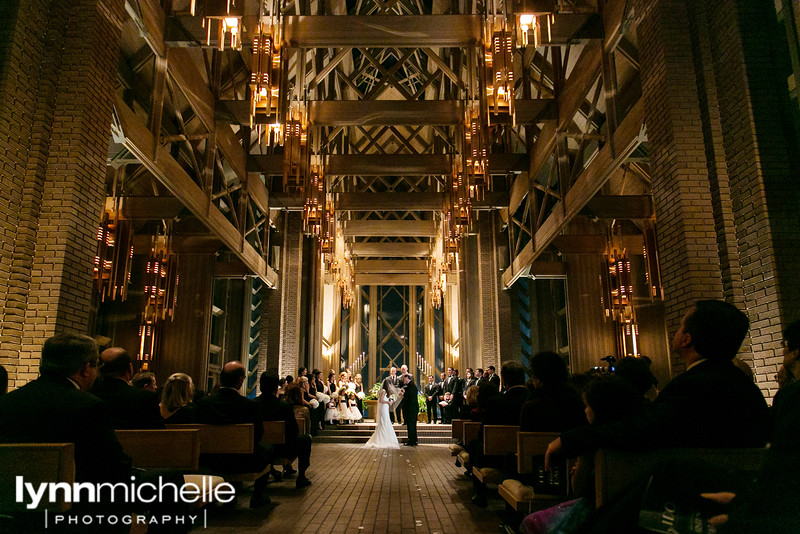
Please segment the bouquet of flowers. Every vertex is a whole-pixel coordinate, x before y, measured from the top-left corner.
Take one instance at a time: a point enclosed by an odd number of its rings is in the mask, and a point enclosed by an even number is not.
[[[312,409],[316,409],[318,408],[320,404],[318,400],[312,398],[309,402],[310,405]]]
[[[397,400],[397,396],[395,394],[391,394],[388,396],[388,400],[392,403],[393,403]]]
[[[317,392],[316,395],[317,400],[319,403],[326,404],[331,401],[331,397],[322,392]]]
[[[362,391],[360,391],[356,393],[357,398],[363,400],[365,397],[365,393]]]

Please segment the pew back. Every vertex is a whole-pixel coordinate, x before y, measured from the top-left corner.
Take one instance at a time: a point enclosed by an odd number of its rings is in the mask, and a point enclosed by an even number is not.
[[[520,474],[529,474],[533,472],[534,464],[534,457],[544,455],[550,442],[558,438],[560,434],[553,432],[517,432],[517,469]]]
[[[595,454],[595,490],[597,507],[613,500],[632,483],[653,472],[660,465],[667,461],[702,460],[713,466],[728,469],[736,469],[748,472],[757,472],[760,468],[766,449],[668,449],[644,452],[631,452],[602,449]]]
[[[15,486],[17,476],[22,476],[26,483],[31,483],[36,487],[43,483],[60,482],[71,484],[75,481],[74,444],[70,443],[46,444],[0,444],[0,512],[28,511],[25,502],[16,503]],[[65,511],[71,507],[70,503],[64,501],[64,491],[56,492],[58,499],[52,503],[45,497],[36,510]]]
[[[261,441],[262,443],[281,444],[285,444],[285,421],[263,421],[264,434]]]
[[[463,443],[463,425],[468,420],[460,419],[453,419],[451,422],[452,438],[459,443]]]
[[[198,429],[198,446],[200,454],[251,454],[254,449],[254,428],[252,424],[213,425],[202,424],[184,424],[180,425],[165,425],[169,429]]]
[[[199,429],[173,429],[151,430],[137,429],[139,430],[117,430],[116,434],[126,454],[131,457],[133,466],[141,469],[164,468],[187,471],[197,471],[199,463]]]
[[[516,425],[485,425],[483,428],[483,444],[484,454],[488,456],[498,456],[517,452],[517,436],[520,427]]]
[[[478,422],[464,421],[462,425],[463,426],[462,443],[466,446],[473,440],[477,439],[479,436],[480,430],[482,423]]]

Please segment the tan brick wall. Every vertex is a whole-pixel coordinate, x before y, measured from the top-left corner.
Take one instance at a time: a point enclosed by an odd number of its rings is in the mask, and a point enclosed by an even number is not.
[[[788,95],[780,48],[776,48],[775,10],[771,3],[727,0],[714,0],[707,3],[710,39],[716,75],[725,152],[731,177],[731,190],[734,200],[732,214],[736,225],[746,303],[751,322],[753,361],[759,385],[772,397],[777,387],[773,377],[781,362],[781,331],[790,321],[800,319],[800,269],[796,260],[800,244],[800,222],[798,215],[800,192],[797,182],[797,150],[796,135],[790,122]]]
[[[287,212],[284,230],[279,287],[275,294],[271,295],[269,308],[272,310],[279,303],[280,308],[278,356],[277,360],[278,364],[279,375],[296,374],[299,364],[299,356],[302,349],[301,342],[302,271],[303,267],[303,247],[302,214],[298,212]],[[276,321],[268,319],[273,329]],[[272,339],[277,338],[274,328],[272,334]]]
[[[3,223],[3,250],[0,262],[0,277],[9,280],[5,293],[0,294],[3,313],[1,363],[11,363],[12,383],[17,386],[37,376],[40,345],[48,336],[61,331],[90,332],[89,320],[92,303],[91,272],[94,254],[96,229],[105,194],[105,161],[107,156],[123,3],[119,0],[97,0],[42,2],[21,0],[18,21],[7,45],[12,52],[0,86],[2,113],[0,139],[15,149],[0,153],[3,171],[2,181]]]
[[[674,332],[687,308],[695,300],[722,297],[723,291],[719,252],[700,109],[686,6],[683,0],[640,0],[635,3],[635,12],[642,17],[636,33],[639,39],[642,85],[653,178],[653,193],[658,222],[659,256],[665,295],[665,308],[668,332]],[[673,371],[683,370],[683,361],[673,359]]]

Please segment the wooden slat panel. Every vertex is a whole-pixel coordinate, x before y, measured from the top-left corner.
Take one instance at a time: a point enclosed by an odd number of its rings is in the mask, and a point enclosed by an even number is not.
[[[394,210],[413,211],[442,211],[445,199],[445,193],[338,193],[334,204],[336,211],[378,211],[385,210],[390,211]]]
[[[550,443],[561,436],[555,432],[519,432],[517,435],[517,466],[519,474],[527,474],[532,473],[533,467],[533,456],[544,455]]]
[[[452,164],[449,156],[441,154],[361,154],[357,155],[329,155],[326,170],[326,175],[339,176],[344,175],[407,176],[445,175],[452,172]]]
[[[63,482],[71,485],[75,480],[74,443],[53,443],[51,444],[0,444],[0,510],[4,512],[28,511],[25,504],[31,502],[27,499],[20,503],[16,503],[15,477],[22,476],[25,482],[30,483],[37,487],[41,484]],[[46,497],[42,500],[36,510],[65,511],[71,508],[71,503],[64,502],[64,492],[57,492],[57,501],[53,503]]]

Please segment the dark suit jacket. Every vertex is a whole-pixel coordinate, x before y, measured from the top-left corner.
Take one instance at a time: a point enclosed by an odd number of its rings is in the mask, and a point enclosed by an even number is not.
[[[492,374],[489,380],[496,385],[499,391],[501,388],[501,382],[500,377],[496,374]]]
[[[528,390],[523,386],[518,386],[510,389],[505,393],[494,396],[486,401],[486,407],[483,418],[483,423],[490,425],[520,425],[520,415],[522,408],[528,397]]]
[[[0,397],[0,443],[75,443],[76,482],[120,481],[130,482],[130,459],[123,452],[114,432],[107,404],[94,395],[77,389],[67,378],[45,375],[14,391]]]
[[[453,402],[456,404],[463,404],[464,398],[464,384],[465,382],[463,378],[457,377],[454,376],[451,382],[451,392],[454,398]]]
[[[129,385],[126,381],[118,378],[104,378],[95,382],[92,393],[104,400],[109,406],[113,425],[115,429],[164,429],[164,423],[160,414],[158,397],[155,393]]]
[[[472,386],[477,385],[478,381],[479,380],[473,377],[474,378],[467,379],[463,379],[464,382],[463,387],[463,394],[466,395],[466,391]]]
[[[736,448],[765,446],[769,433],[770,416],[766,402],[760,390],[749,378],[730,362],[704,361],[673,379],[661,392],[654,403],[641,412],[611,424],[573,429],[562,434],[562,451],[566,456],[571,457],[602,447],[633,450],[680,447]]]
[[[289,449],[294,449],[296,446],[297,437],[299,430],[292,405],[279,399],[275,396],[270,394],[262,394],[256,399],[261,419],[265,421],[285,421],[285,443]]]
[[[405,419],[408,421],[412,420],[416,421],[419,410],[418,396],[419,390],[414,382],[410,382],[404,386],[404,393],[402,407]]]
[[[247,398],[241,395],[235,390],[231,388],[221,388],[218,392],[202,398],[196,403],[197,407],[196,415],[198,423],[213,424],[217,425],[253,423],[255,432],[253,437],[257,445],[263,436],[263,428],[262,421],[256,401]]]
[[[520,430],[524,432],[562,432],[580,426],[584,426],[588,424],[585,413],[585,406],[580,394],[572,387],[565,384],[549,387],[535,388],[530,400],[523,405],[520,418]]]

